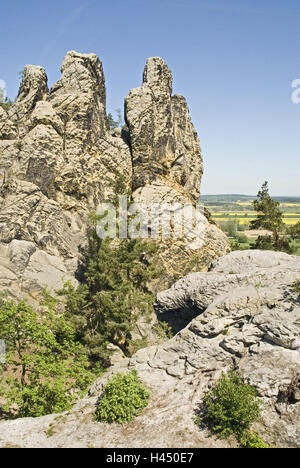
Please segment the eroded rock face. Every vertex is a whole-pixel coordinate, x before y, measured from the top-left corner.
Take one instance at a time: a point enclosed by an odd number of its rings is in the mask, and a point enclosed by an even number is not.
[[[163,183],[180,184],[189,198],[195,201],[199,199],[201,181],[203,170],[203,164],[199,140],[190,118],[188,108],[184,97],[178,95],[172,96],[172,75],[166,63],[159,56],[147,60],[143,77],[143,85],[139,88],[133,89],[125,99],[125,117],[130,131],[132,156],[134,169],[133,174],[133,190],[163,180]]]
[[[203,172],[203,163],[199,139],[190,118],[187,104],[185,98],[179,95],[172,96],[172,74],[165,62],[160,57],[154,57],[147,60],[143,77],[143,83],[141,87],[131,90],[125,100],[125,117],[130,133],[130,141],[133,165],[132,185],[133,189],[132,197],[135,202],[149,205],[156,203],[161,206],[165,204],[179,203],[183,206],[190,203],[194,206],[199,201],[201,180]],[[160,242],[160,256],[166,272],[165,276],[160,279],[160,286],[167,287],[184,273],[192,270],[192,264],[196,264],[198,269],[207,269],[213,260],[229,252],[227,237],[215,226],[211,224],[202,216],[203,229],[205,233],[203,244],[199,239],[195,238],[195,245],[200,247],[189,248],[190,241],[185,237],[168,239],[161,235]]]
[[[293,285],[300,282],[300,258],[273,252],[245,251],[232,253],[218,260],[210,271],[189,275],[178,282],[169,290],[158,294],[156,308],[165,319],[174,316],[173,322],[192,308],[194,319],[173,338],[164,343],[139,350],[131,359],[117,358],[113,368],[94,383],[85,399],[80,401],[71,411],[60,416],[51,416],[0,423],[0,446],[17,444],[22,447],[167,447],[230,447],[233,442],[215,439],[208,430],[194,425],[193,418],[205,394],[224,372],[234,366],[257,391],[262,404],[262,420],[254,425],[253,429],[258,431],[265,442],[275,447],[299,447],[300,433],[300,333],[299,322],[300,310],[299,295]],[[136,369],[143,382],[152,391],[149,405],[141,415],[124,428],[116,424],[108,425],[94,422],[93,416],[97,402],[111,373]],[[51,438],[46,435],[51,423]]]
[[[114,182],[119,174],[123,176],[128,191],[134,200],[144,202],[176,201],[193,203],[198,199],[202,172],[202,157],[198,138],[190,119],[185,99],[180,96],[172,96],[172,74],[163,60],[159,58],[148,59],[144,74],[144,83],[142,87],[131,91],[126,101],[126,117],[130,132],[108,128],[105,81],[102,63],[95,54],[81,54],[71,50],[64,58],[61,77],[49,92],[46,72],[41,66],[26,65],[16,102],[7,112],[0,107],[0,242],[8,244],[15,239],[33,242],[37,248],[61,259],[70,275],[74,274],[78,260],[78,248],[85,240],[90,215],[101,201],[114,197]],[[166,287],[184,271],[189,271],[191,259],[198,254],[202,268],[207,268],[212,260],[228,251],[226,236],[205,220],[207,235],[204,249],[196,253],[185,250],[185,241],[171,242],[161,242],[161,253],[167,273],[158,288]],[[132,194],[132,187],[138,188]]]
[[[62,65],[62,75],[59,81],[52,87],[50,99],[53,106],[56,112],[64,123],[64,146],[78,153],[90,149],[98,143],[99,138],[105,137],[107,130],[106,105],[106,95],[105,80],[102,65],[98,57],[94,54],[79,54],[72,51],[67,53]]]
[[[27,125],[31,114],[34,109],[37,102],[45,99],[49,96],[49,91],[47,83],[48,79],[44,68],[39,66],[29,65],[25,65],[23,73],[23,77],[16,102],[13,107],[9,110],[8,114],[10,119],[16,126],[18,135],[21,139],[26,133],[28,128]]]
[[[46,73],[42,67],[29,65],[25,67],[24,74],[16,102],[7,112],[0,107],[0,241],[3,245],[3,249],[15,239],[34,243],[35,247],[53,257],[51,263],[61,263],[67,275],[74,275],[78,261],[78,249],[85,241],[90,214],[102,200],[114,195],[113,183],[117,173],[122,173],[128,188],[131,184],[132,167],[129,146],[122,138],[121,133],[110,131],[107,124],[105,81],[101,62],[96,55],[69,52],[63,61],[61,78],[49,92]],[[19,297],[26,293],[24,289],[28,283],[23,283],[19,289]],[[40,261],[45,260],[45,270],[48,264],[46,257],[40,256]],[[57,283],[48,276],[49,284]],[[4,277],[1,287],[7,283]],[[37,279],[37,289],[40,283]]]

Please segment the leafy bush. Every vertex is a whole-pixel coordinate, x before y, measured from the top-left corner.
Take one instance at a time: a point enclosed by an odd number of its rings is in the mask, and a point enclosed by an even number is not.
[[[241,243],[246,244],[248,243],[248,239],[246,235],[244,234],[238,234],[237,237],[238,242]]]
[[[152,330],[158,337],[164,340],[169,339],[171,339],[173,336],[172,328],[171,327],[167,322],[162,321],[158,321],[153,325]]]
[[[35,417],[62,411],[69,409],[76,400],[78,393],[85,390],[94,378],[89,369],[88,361],[81,344],[76,341],[74,329],[63,316],[55,311],[56,302],[47,296],[44,303],[45,310],[39,314],[35,311],[25,301],[17,302],[0,297],[0,339],[5,340],[6,348],[6,362],[3,366],[0,390],[0,395],[4,401],[3,410],[11,415],[11,408],[14,407],[15,416],[22,417]]]
[[[295,293],[300,293],[300,282],[297,282],[296,280],[296,282],[292,284],[292,288]]]
[[[258,419],[260,415],[260,404],[256,397],[256,392],[254,388],[244,382],[243,378],[231,369],[227,375],[223,373],[221,378],[215,386],[205,397],[204,402],[206,406],[207,413],[205,418],[211,430],[224,438],[234,433],[239,438],[248,430],[252,423]]]
[[[132,371],[126,374],[118,373],[111,378],[105,387],[104,392],[96,411],[96,418],[98,421],[102,421],[110,423],[114,422],[121,423],[125,423],[129,422],[139,415],[148,404],[150,394],[142,384],[139,379],[138,375],[136,371]]]
[[[258,433],[249,431],[245,431],[239,440],[240,444],[242,448],[270,448],[270,447],[266,445],[260,437]]]
[[[280,251],[292,254],[294,250],[292,244],[291,246],[290,239],[287,237],[281,236],[277,236],[276,240],[272,234],[272,236],[268,235],[263,235],[265,236],[259,236],[251,247],[252,249],[265,250]]]

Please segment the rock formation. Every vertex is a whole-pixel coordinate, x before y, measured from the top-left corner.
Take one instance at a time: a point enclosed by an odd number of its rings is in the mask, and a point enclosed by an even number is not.
[[[222,372],[234,366],[257,391],[262,404],[262,419],[254,427],[265,441],[275,447],[299,447],[300,435],[300,360],[299,293],[293,284],[300,282],[300,258],[281,253],[254,251],[232,253],[216,261],[210,271],[191,274],[177,282],[172,288],[157,295],[156,311],[179,330],[176,336],[163,344],[141,349],[130,359],[117,359],[114,368],[94,383],[88,395],[70,411],[61,415],[51,415],[36,419],[30,418],[0,423],[0,446],[44,447],[231,447],[233,442],[216,439],[207,429],[198,427],[193,420],[205,393],[220,376]],[[97,401],[107,380],[113,372],[136,369],[143,381],[152,393],[150,404],[141,415],[125,427],[113,424],[96,423],[93,417]],[[188,312],[193,320],[185,326],[181,317]]]
[[[164,61],[158,57],[147,59],[143,80],[143,85],[139,88],[131,90],[125,101],[125,115],[131,137],[131,147],[133,166],[133,190],[154,183],[164,185],[168,182],[174,186],[179,185],[190,198],[197,202],[199,198],[201,180],[203,172],[203,164],[199,139],[190,119],[187,105],[183,96],[176,95],[172,97],[172,74]]]
[[[124,358],[119,350],[114,347],[113,368],[93,385],[86,397],[65,414],[0,422],[0,446],[43,447],[228,447],[232,442],[215,439],[207,430],[196,426],[193,417],[205,393],[223,372],[234,366],[256,388],[263,405],[263,418],[256,427],[265,441],[276,446],[299,447],[300,433],[299,420],[300,406],[299,383],[300,367],[299,294],[293,285],[300,282],[300,258],[279,253],[253,251],[235,252],[217,259],[229,251],[225,235],[201,213],[201,220],[205,228],[204,242],[189,249],[190,242],[185,239],[158,239],[161,260],[166,268],[165,277],[160,279],[155,307],[157,316],[170,324],[176,335],[165,343],[141,349],[130,359]],[[25,297],[35,304],[42,289],[46,284],[52,292],[60,288],[65,280],[76,282],[75,272],[78,267],[80,247],[84,244],[90,215],[100,202],[114,195],[114,180],[121,173],[133,201],[148,204],[178,203],[195,205],[198,201],[203,165],[199,140],[191,121],[185,99],[178,95],[172,96],[172,74],[164,61],[157,57],[147,60],[142,86],[131,91],[125,99],[125,117],[128,129],[110,129],[106,113],[106,91],[102,65],[97,55],[69,52],[63,61],[61,78],[49,91],[45,69],[37,66],[27,65],[16,102],[6,111],[0,105],[0,290],[18,299]],[[96,403],[109,376],[120,369],[135,369],[152,393],[150,405],[135,421],[124,427],[96,423],[93,418]],[[201,271],[181,278],[196,269]],[[142,335],[147,335],[146,324]]]
[[[83,54],[68,52],[63,62],[61,79],[49,91],[46,72],[41,66],[26,65],[17,100],[9,110],[0,109],[0,288],[8,291],[13,297],[35,296],[46,283],[52,288],[73,277],[78,266],[79,246],[84,244],[90,215],[100,202],[113,196],[115,175],[122,174],[128,189],[135,201],[160,202],[163,198],[167,201],[194,202],[198,199],[203,168],[199,140],[190,119],[186,102],[182,96],[172,96],[172,74],[161,58],[148,59],[145,70],[143,86],[130,92],[126,100],[126,118],[130,132],[109,128],[106,112],[106,89],[102,64],[95,54]],[[194,251],[186,250],[184,241],[161,243],[162,258],[167,269],[165,284],[168,285],[185,271],[191,271],[190,263],[196,256],[203,269],[207,268],[214,259],[229,250],[225,235],[205,219],[206,231],[205,247]],[[24,261],[16,271],[10,255],[16,248]],[[24,280],[29,267],[31,281]],[[31,255],[40,258],[38,263],[32,260]]]
[[[143,76],[143,83],[141,87],[131,90],[125,100],[125,117],[130,133],[130,143],[133,167],[132,184],[133,190],[132,197],[135,202],[147,204],[171,204],[176,202],[182,205],[189,203],[195,204],[199,201],[200,185],[203,172],[203,163],[199,139],[191,120],[185,97],[178,95],[172,96],[172,74],[164,61],[158,56],[147,60]],[[215,225],[209,223],[204,215],[202,221],[205,232],[204,246],[191,250],[187,249],[187,239],[162,239],[160,247],[161,258],[167,272],[167,284],[180,277],[183,273],[191,269],[190,263],[197,258],[198,267],[206,268],[210,265],[212,258],[217,258],[222,253],[228,252],[227,240]]]

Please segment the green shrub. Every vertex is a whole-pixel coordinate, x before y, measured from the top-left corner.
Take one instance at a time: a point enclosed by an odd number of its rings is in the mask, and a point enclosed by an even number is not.
[[[0,296],[0,338],[6,341],[6,362],[0,366],[0,374],[3,373],[0,383],[0,395],[4,401],[3,408],[7,413],[11,415],[11,408],[15,406],[14,413],[16,417],[36,417],[67,410],[71,408],[80,393],[85,391],[94,378],[89,369],[89,363],[83,347],[76,339],[74,329],[65,316],[56,310],[56,300],[45,291],[44,310],[38,314],[26,301],[16,302]]]
[[[205,418],[211,430],[224,438],[234,433],[238,438],[242,437],[243,433],[248,430],[251,424],[259,418],[260,414],[260,404],[257,399],[255,389],[251,386],[245,383],[242,377],[231,369],[227,375],[223,373],[221,378],[215,386],[205,397],[204,401],[207,412]]]
[[[98,421],[102,421],[110,423],[114,422],[121,423],[125,423],[129,422],[139,415],[148,404],[150,394],[142,384],[136,371],[132,371],[126,374],[119,373],[113,376],[106,385],[104,392],[96,411],[96,418]]]
[[[258,433],[249,431],[245,431],[241,437],[240,437],[239,441],[242,448],[270,448],[270,447],[266,445],[260,437]]]
[[[248,239],[246,235],[244,234],[238,234],[237,237],[238,242],[241,243],[246,244],[248,243]]]
[[[166,322],[162,321],[158,321],[153,325],[152,330],[158,337],[165,340],[170,339],[173,337],[173,334],[171,326]]]
[[[147,338],[145,337],[139,339],[133,340],[130,341],[128,347],[130,357],[131,356],[137,352],[139,350],[146,347],[150,346],[150,345]]]

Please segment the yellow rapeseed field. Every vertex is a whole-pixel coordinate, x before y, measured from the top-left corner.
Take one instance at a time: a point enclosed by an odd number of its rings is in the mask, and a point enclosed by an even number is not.
[[[212,213],[212,217],[214,221],[219,222],[225,222],[230,220],[232,221],[236,221],[241,224],[248,224],[251,220],[255,219],[256,215],[254,212],[250,213],[248,213],[248,216],[242,215],[239,213],[230,212],[232,213],[221,214],[219,213]],[[300,220],[300,214],[296,213],[284,213],[284,215],[283,220],[285,224],[292,225],[297,224]]]

